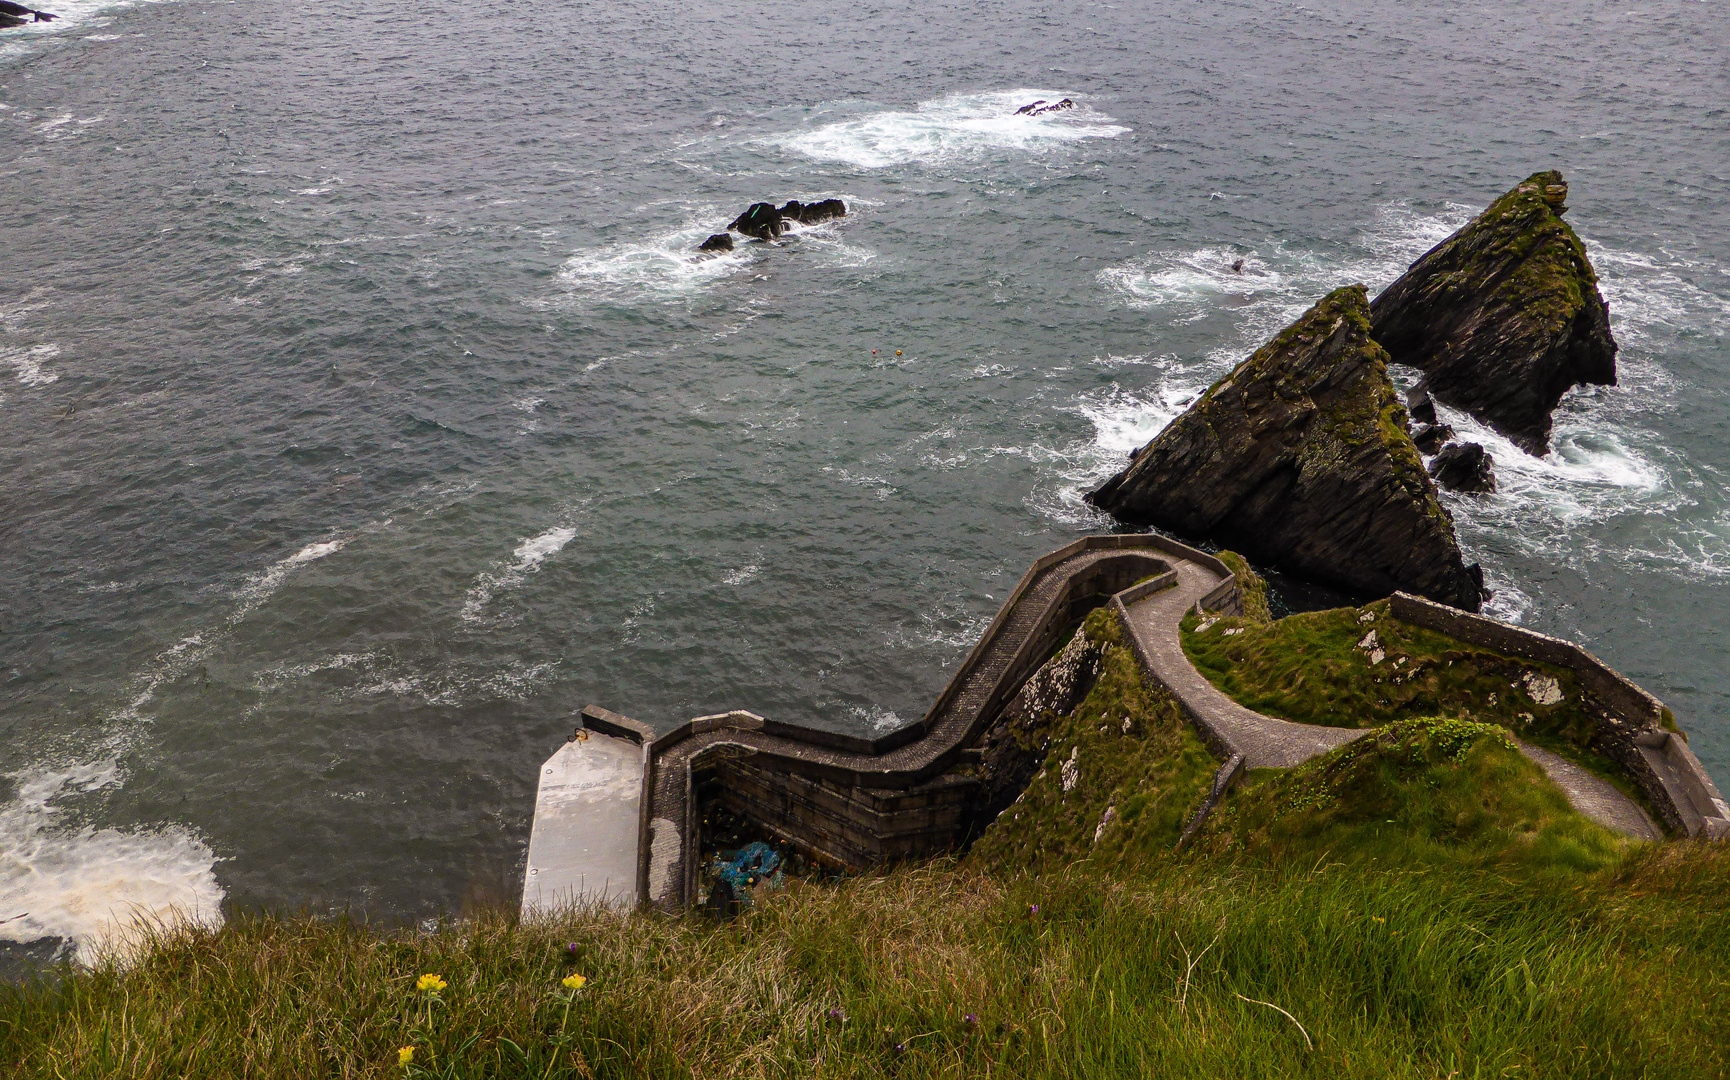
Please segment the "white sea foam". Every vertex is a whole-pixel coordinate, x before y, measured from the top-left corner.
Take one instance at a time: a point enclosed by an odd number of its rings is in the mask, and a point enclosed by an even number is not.
[[[117,763],[111,760],[37,769],[11,774],[18,796],[0,808],[0,939],[24,943],[56,937],[75,943],[76,959],[89,964],[106,947],[124,952],[137,926],[188,920],[217,924],[223,893],[214,876],[215,853],[194,832],[178,825],[129,830],[61,824],[56,798],[118,785],[123,778]]]
[[[58,356],[62,350],[56,344],[43,344],[29,347],[15,348],[0,347],[0,366],[10,366],[14,371],[17,381],[26,385],[38,386],[50,384],[58,380],[59,374],[44,369],[44,364]]]
[[[722,575],[722,581],[729,585],[741,585],[757,577],[762,568],[760,564],[749,564],[733,570],[726,571]]]
[[[852,706],[849,711],[856,720],[879,734],[896,730],[908,723],[896,713],[879,705],[874,704],[867,706]]]
[[[737,211],[711,206],[688,211],[686,224],[639,239],[575,250],[566,260],[556,276],[566,296],[528,301],[531,305],[559,305],[565,298],[623,303],[685,301],[754,266],[765,244],[740,238],[731,252],[704,253],[696,250],[709,235],[724,232]],[[876,251],[846,240],[844,218],[807,226],[794,224],[775,245],[799,244],[799,253],[811,264],[836,268],[860,268],[876,260]],[[810,201],[826,196],[792,193],[787,197]],[[850,208],[864,205],[844,196]]]
[[[731,252],[699,253],[697,248],[709,234],[724,231],[728,219],[713,211],[707,224],[692,223],[644,239],[573,251],[558,272],[558,281],[572,293],[608,300],[635,301],[642,298],[672,300],[684,298],[747,267],[754,257],[751,244],[742,243]]]
[[[1090,139],[1110,139],[1130,131],[1078,100],[1077,107],[1039,116],[1016,115],[1014,110],[1039,98],[1054,102],[1068,95],[1053,90],[1019,89],[1004,91],[954,95],[918,104],[914,109],[881,111],[827,123],[809,129],[776,135],[763,140],[766,144],[783,147],[817,160],[841,162],[869,170],[918,162],[931,163],[999,156],[1006,153],[1035,154]]]
[[[518,587],[549,558],[561,550],[577,535],[577,528],[560,525],[521,541],[509,560],[494,571],[481,573],[466,594],[460,614],[464,621],[472,623],[482,620],[487,605],[497,593]]]

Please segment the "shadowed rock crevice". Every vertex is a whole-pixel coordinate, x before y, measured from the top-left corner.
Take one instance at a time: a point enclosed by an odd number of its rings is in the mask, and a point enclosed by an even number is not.
[[[1360,593],[1382,595],[1403,589],[1475,612],[1482,599],[1481,574],[1464,565],[1449,517],[1407,431],[1407,413],[1386,371],[1387,353],[1370,337],[1369,306],[1363,285],[1334,291],[1221,381],[1136,455],[1130,466],[1087,497],[1090,502],[1123,520],[1214,539],[1262,561]]]
[[[1536,173],[1494,202],[1479,216],[1423,256],[1374,301],[1371,333],[1395,362],[1424,370],[1424,384],[1435,399],[1472,413],[1533,454],[1548,452],[1552,410],[1568,389],[1581,384],[1615,385],[1615,346],[1607,310],[1583,244],[1562,218],[1568,187],[1558,171]]]

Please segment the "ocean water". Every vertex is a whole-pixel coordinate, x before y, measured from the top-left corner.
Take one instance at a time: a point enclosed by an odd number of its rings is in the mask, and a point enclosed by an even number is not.
[[[1622,381],[1565,399],[1552,454],[1539,461],[1450,414],[1497,456],[1498,494],[1449,498],[1465,549],[1486,566],[1497,615],[1581,642],[1669,702],[1710,770],[1730,780],[1730,376],[1730,112],[1723,8],[1685,0],[1565,5],[1220,3],[760,5],[514,2],[469,6],[73,1],[57,23],[0,32],[0,805],[0,937],[13,952],[92,951],[121,919],[178,912],[212,921],[239,905],[431,919],[518,888],[538,767],[591,701],[663,727],[729,707],[861,733],[918,718],[1032,558],[1081,534],[1112,528],[1079,499],[1229,367],[1333,286],[1382,286],[1480,206],[1534,170],[1560,167],[1611,307]],[[848,217],[699,262],[694,246],[755,200],[844,198]],[[1075,110],[1017,118],[1017,105],[1068,96]]]

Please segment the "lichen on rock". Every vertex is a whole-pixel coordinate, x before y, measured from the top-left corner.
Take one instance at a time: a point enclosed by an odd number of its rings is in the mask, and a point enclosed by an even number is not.
[[[1463,564],[1450,518],[1408,433],[1407,410],[1388,377],[1386,352],[1372,339],[1366,290],[1359,284],[1334,291],[1235,369],[1136,455],[1129,467],[1088,496],[1089,501],[1121,519],[1227,543],[1253,558],[1362,593],[1384,595],[1402,589],[1475,612],[1482,599],[1481,575]]]
[[[1424,370],[1424,385],[1436,399],[1475,415],[1533,454],[1548,452],[1552,410],[1568,388],[1582,384],[1615,385],[1615,346],[1607,309],[1582,242],[1562,219],[1568,187],[1559,171],[1536,173],[1493,202],[1483,213],[1416,261],[1372,305],[1372,335],[1396,362]]]

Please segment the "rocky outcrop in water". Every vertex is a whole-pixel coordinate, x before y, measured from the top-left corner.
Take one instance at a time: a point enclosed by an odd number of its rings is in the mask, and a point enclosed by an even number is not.
[[[1407,431],[1407,415],[1386,371],[1387,354],[1370,336],[1369,306],[1363,285],[1333,292],[1218,383],[1141,451],[1129,467],[1086,498],[1122,520],[1166,528],[1188,536],[1212,538],[1252,557],[1365,594],[1385,595],[1399,588],[1475,612],[1483,596],[1481,572],[1463,564],[1451,521]]]
[[[795,200],[789,202],[778,211],[783,220],[794,220],[806,225],[816,224],[834,218],[845,216],[847,211],[843,201],[836,197],[809,204],[803,204]]]
[[[711,234],[697,249],[702,252],[729,252],[734,250],[734,241],[729,233]]]
[[[1438,452],[1428,465],[1428,473],[1440,486],[1456,491],[1468,493],[1487,493],[1496,490],[1492,456],[1478,443],[1449,443]]]
[[[1071,99],[1065,98],[1055,103],[1047,104],[1044,99],[1037,100],[1016,110],[1016,115],[1037,116],[1049,112],[1073,108],[1075,103]]]
[[[1412,442],[1422,454],[1436,454],[1445,442],[1454,435],[1452,426],[1441,424],[1417,424],[1411,431]]]
[[[752,205],[728,225],[728,229],[759,240],[771,240],[787,232],[792,223],[807,225],[845,216],[847,212],[845,204],[841,199],[831,198],[808,204],[793,200],[778,208],[771,203],[761,202]],[[716,239],[712,237],[700,250],[713,250],[706,246]]]
[[[780,235],[786,228],[779,211],[773,204],[760,202],[752,205],[728,225],[729,230],[739,232],[746,236],[762,240],[770,240]]]
[[[1424,387],[1441,402],[1469,411],[1534,455],[1548,452],[1552,410],[1568,388],[1582,384],[1614,385],[1616,346],[1594,272],[1578,237],[1562,219],[1568,187],[1558,171],[1538,172],[1490,205],[1482,214],[1419,259],[1372,304],[1372,334],[1396,362],[1424,370]]]
[[[58,18],[53,14],[28,8],[6,0],[0,0],[0,28],[19,26],[31,22],[47,22]]]

